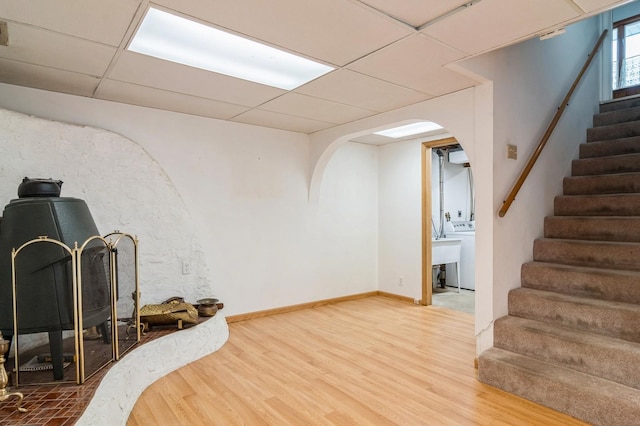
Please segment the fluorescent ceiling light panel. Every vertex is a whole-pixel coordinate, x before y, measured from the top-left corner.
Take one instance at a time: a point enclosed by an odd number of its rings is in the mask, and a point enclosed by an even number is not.
[[[399,138],[403,137],[427,132],[442,129],[443,127],[435,123],[431,122],[418,122],[393,128],[377,132],[374,132],[374,134],[385,136],[393,138]]]
[[[156,9],[150,8],[127,50],[162,59],[231,76],[287,90],[291,90],[333,70],[332,67],[259,43]]]

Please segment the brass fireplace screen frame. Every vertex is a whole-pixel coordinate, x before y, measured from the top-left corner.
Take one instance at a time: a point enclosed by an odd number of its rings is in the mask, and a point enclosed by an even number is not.
[[[136,236],[121,232],[117,230],[103,237],[97,235],[89,238],[79,247],[76,241],[72,249],[60,241],[43,236],[36,238],[25,243],[17,249],[13,248],[11,256],[13,317],[14,325],[14,386],[20,386],[19,377],[20,366],[19,351],[19,340],[18,307],[17,295],[20,283],[16,271],[16,259],[25,248],[35,244],[54,244],[59,246],[70,255],[72,281],[74,353],[76,384],[82,384],[90,377],[110,363],[118,360],[141,340],[141,328],[139,308],[140,296],[138,258],[138,240]],[[110,309],[110,322],[111,358],[88,375],[85,372],[85,360],[83,316],[82,285],[82,269],[83,253],[90,243],[95,244],[102,243],[109,253]],[[123,241],[132,242],[133,250],[134,289],[131,295],[134,307],[130,317],[119,318],[117,305],[118,297],[118,247],[124,245]],[[129,330],[135,329],[134,341],[127,347],[121,350],[118,324],[127,319],[127,340],[129,336]],[[29,385],[42,383],[28,383]],[[65,382],[60,380],[55,383]]]

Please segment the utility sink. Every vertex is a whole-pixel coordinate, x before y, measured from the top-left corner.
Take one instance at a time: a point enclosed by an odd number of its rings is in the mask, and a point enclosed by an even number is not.
[[[462,240],[459,238],[441,238],[439,239],[432,239],[432,265],[437,265],[451,263],[460,263],[461,247]]]

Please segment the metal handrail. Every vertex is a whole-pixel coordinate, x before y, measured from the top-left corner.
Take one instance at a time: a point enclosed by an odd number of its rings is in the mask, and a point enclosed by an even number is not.
[[[541,140],[536,149],[531,156],[525,167],[521,173],[499,211],[499,216],[503,218],[529,174],[534,165],[560,119],[574,91],[602,44],[609,30],[605,29],[598,40],[596,44],[590,53],[586,61],[561,104]]]

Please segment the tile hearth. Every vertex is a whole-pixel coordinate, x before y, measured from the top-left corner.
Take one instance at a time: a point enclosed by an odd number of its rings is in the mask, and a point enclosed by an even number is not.
[[[78,385],[71,383],[20,386],[19,390],[11,387],[10,391],[20,391],[25,395],[23,407],[27,409],[28,413],[21,413],[16,410],[16,403],[19,398],[12,397],[0,403],[0,425],[7,426],[11,425],[52,426],[73,425],[82,415],[95,393],[102,380],[109,370],[116,363],[111,363],[86,380],[84,384]],[[159,338],[178,331],[175,326],[166,326],[164,327],[155,327],[142,336],[138,347]],[[127,358],[128,352],[121,359]]]

